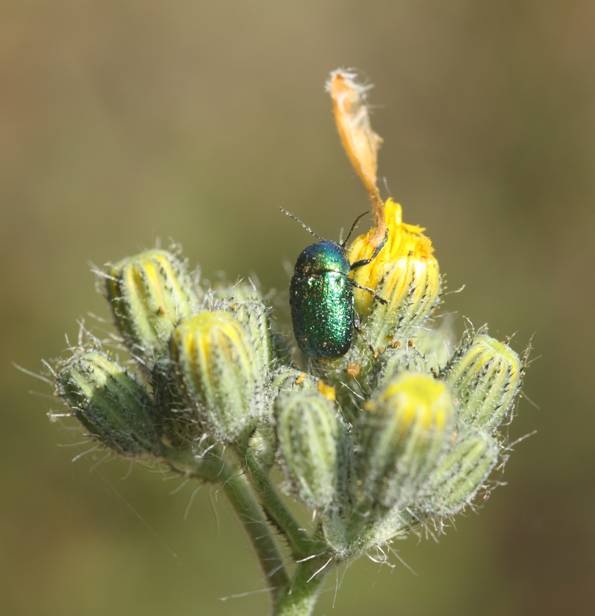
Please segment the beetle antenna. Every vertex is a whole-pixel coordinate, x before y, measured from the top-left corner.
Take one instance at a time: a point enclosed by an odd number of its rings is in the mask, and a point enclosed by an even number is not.
[[[309,233],[321,241],[325,241],[320,235],[315,232],[298,217],[294,214],[283,208],[280,208],[280,211],[295,221],[299,224]]]
[[[361,214],[357,216],[352,225],[346,237],[343,241],[340,242],[340,246],[344,249],[346,245],[355,229],[356,229],[359,222],[368,212],[366,211]]]

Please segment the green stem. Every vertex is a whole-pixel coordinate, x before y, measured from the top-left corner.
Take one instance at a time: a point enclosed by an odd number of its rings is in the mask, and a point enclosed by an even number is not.
[[[271,588],[271,594],[274,600],[279,593],[287,588],[289,581],[282,559],[270,529],[268,521],[255,497],[248,481],[242,472],[232,467],[224,461],[222,452],[217,449],[212,452],[208,461],[204,459],[197,460],[191,451],[177,452],[168,449],[164,460],[172,469],[184,475],[193,477],[199,480],[221,484],[245,529],[256,552],[266,579]]]
[[[254,498],[250,485],[244,476],[236,471],[227,469],[227,477],[222,477],[224,490],[234,508],[250,539],[258,557],[267,582],[272,588],[271,592],[274,598],[289,582],[283,562],[269,528],[268,523],[258,503]]]
[[[271,482],[267,473],[248,449],[243,456],[243,460],[247,473],[256,492],[267,514],[278,529],[286,538],[294,560],[298,561],[323,549],[323,545],[319,544],[308,536],[305,530],[299,526],[296,520],[281,499]]]
[[[249,481],[244,474],[224,461],[222,455],[213,455],[218,464],[207,472],[202,461],[199,466],[190,452],[174,460],[170,455],[166,460],[174,470],[201,480],[214,481],[221,484],[245,529],[256,552],[266,579],[271,588],[271,595],[274,607],[273,616],[310,616],[315,606],[324,577],[333,564],[331,555],[325,550],[325,544],[318,536],[310,537],[298,524],[277,493],[266,472],[251,452],[247,451],[242,458]],[[287,537],[294,560],[297,564],[293,578],[289,580],[284,564],[270,529],[269,523],[262,510],[263,506],[272,523]],[[262,507],[254,496],[253,488],[262,502]],[[212,476],[216,469],[216,479]]]
[[[308,616],[312,614],[317,601],[323,580],[333,564],[331,556],[327,553],[298,564],[290,586],[279,597],[274,607],[273,616]]]

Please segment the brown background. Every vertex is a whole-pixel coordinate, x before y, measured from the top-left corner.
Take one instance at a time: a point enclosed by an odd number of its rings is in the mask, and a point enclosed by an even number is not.
[[[449,296],[446,310],[455,310],[502,337],[517,332],[514,345],[521,350],[534,333],[537,361],[530,367],[525,390],[541,409],[522,401],[512,433],[515,439],[537,428],[539,434],[517,446],[503,478],[509,485],[498,490],[478,515],[468,514],[439,542],[409,540],[399,545],[400,555],[417,573],[360,562],[348,569],[333,612],[334,577],[330,578],[319,614],[591,614],[595,600],[595,542],[593,360],[595,141],[595,9],[592,2],[502,1],[271,2],[35,1],[0,2],[0,273],[0,372],[2,427],[0,434],[0,612],[19,616],[263,614],[267,600],[263,593],[223,602],[219,598],[262,588],[258,568],[223,496],[204,488],[198,492],[186,521],[184,515],[192,490],[144,469],[114,461],[95,466],[93,453],[72,465],[80,435],[45,419],[52,402],[27,391],[48,391],[15,370],[11,361],[38,370],[41,358],[59,355],[65,345],[63,333],[76,334],[76,320],[90,312],[108,316],[88,269],[91,262],[100,264],[172,238],[184,245],[186,255],[211,277],[222,269],[232,277],[257,272],[264,285],[286,293],[288,279],[283,263],[290,264],[309,238],[277,210],[280,204],[298,214],[331,239],[365,207],[366,199],[338,144],[323,86],[329,69],[355,65],[373,82],[374,126],[385,139],[380,166],[392,195],[404,204],[406,220],[427,226],[452,290],[466,283],[465,293]]]

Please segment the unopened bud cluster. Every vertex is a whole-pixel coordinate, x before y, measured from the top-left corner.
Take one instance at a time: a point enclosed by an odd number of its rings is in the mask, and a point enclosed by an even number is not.
[[[211,289],[198,285],[177,255],[161,250],[150,250],[107,267],[101,276],[121,342],[120,354],[128,353],[126,361],[99,347],[79,348],[57,367],[57,392],[91,436],[120,455],[159,459],[178,471],[217,482],[219,464],[233,456],[238,468],[247,460],[267,476],[275,465],[281,469],[284,489],[317,514],[319,535],[336,559],[352,557],[425,525],[441,525],[472,502],[503,455],[505,440],[499,428],[510,420],[520,391],[523,360],[506,344],[491,338],[485,330],[467,333],[457,349],[445,351],[444,331],[431,329],[428,319],[440,301],[441,277],[431,242],[420,228],[402,223],[401,207],[390,200],[385,205],[388,240],[385,248],[369,265],[354,272],[353,280],[386,300],[378,303],[369,291],[355,290],[355,303],[360,321],[352,347],[341,358],[290,362],[283,336],[272,328],[271,313],[255,286],[245,283]],[[370,233],[354,239],[348,255],[352,262],[369,258],[374,249]]]

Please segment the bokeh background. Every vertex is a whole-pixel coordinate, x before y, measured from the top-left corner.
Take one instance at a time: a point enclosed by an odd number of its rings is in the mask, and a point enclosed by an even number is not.
[[[535,353],[524,391],[536,405],[522,400],[512,432],[515,439],[536,429],[538,434],[518,445],[503,477],[508,485],[496,491],[478,515],[466,515],[437,543],[412,539],[399,544],[400,554],[416,574],[399,564],[393,569],[361,561],[348,569],[333,610],[334,577],[330,577],[319,614],[499,614],[591,614],[595,600],[595,415],[593,405],[593,295],[595,168],[595,5],[591,2],[433,0],[257,2],[66,0],[0,1],[0,261],[2,265],[0,371],[2,427],[0,433],[0,613],[12,616],[144,615],[260,615],[266,613],[266,594],[223,599],[264,586],[247,541],[221,494],[205,488],[192,496],[194,489],[118,460],[98,465],[99,455],[70,462],[82,450],[80,435],[46,419],[48,388],[14,369],[12,361],[33,370],[65,348],[64,334],[76,335],[76,321],[90,312],[108,317],[88,268],[174,238],[209,277],[224,269],[231,278],[257,272],[264,286],[286,291],[289,265],[309,238],[277,210],[282,204],[332,239],[366,206],[366,198],[339,146],[323,84],[331,68],[356,66],[375,85],[373,126],[385,139],[380,166],[389,193],[404,204],[406,221],[426,225],[452,290],[466,283],[464,293],[449,295],[446,307],[503,337],[516,333],[513,344],[521,351],[534,334]]]

